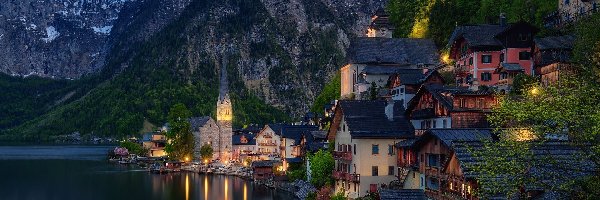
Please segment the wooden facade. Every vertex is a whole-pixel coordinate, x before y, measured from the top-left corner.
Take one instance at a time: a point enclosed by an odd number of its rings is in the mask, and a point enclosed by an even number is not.
[[[438,85],[424,85],[410,103],[407,109],[408,116],[411,120],[416,129],[424,130],[431,128],[484,128],[489,127],[486,115],[491,112],[492,108],[497,105],[497,99],[495,95],[488,91],[472,91],[465,88],[456,88]]]

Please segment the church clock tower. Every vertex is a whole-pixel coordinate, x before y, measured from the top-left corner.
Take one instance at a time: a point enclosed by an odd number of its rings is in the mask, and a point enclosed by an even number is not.
[[[219,98],[217,102],[217,124],[219,127],[219,146],[218,150],[215,150],[215,153],[222,162],[230,160],[232,155],[232,125],[233,113],[231,100],[228,93],[228,84],[226,70],[227,63],[224,58],[223,66],[221,66],[220,88],[219,93]]]

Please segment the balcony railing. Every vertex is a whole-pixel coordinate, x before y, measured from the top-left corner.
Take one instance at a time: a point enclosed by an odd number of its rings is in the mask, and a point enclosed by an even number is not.
[[[333,153],[334,159],[339,160],[351,161],[352,159],[352,152],[348,151],[334,151]]]
[[[354,182],[360,182],[360,174],[350,173],[339,171],[333,171],[333,178],[336,180],[342,180]]]
[[[278,146],[274,143],[259,143],[259,146]]]
[[[415,136],[419,136],[423,135],[426,131],[426,129],[415,129]]]
[[[464,65],[456,65],[454,68],[455,75],[456,74],[468,74],[470,70],[469,70],[468,66]]]

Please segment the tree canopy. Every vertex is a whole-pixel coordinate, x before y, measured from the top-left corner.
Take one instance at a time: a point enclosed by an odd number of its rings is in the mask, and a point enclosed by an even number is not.
[[[333,171],[335,163],[333,156],[330,152],[321,149],[316,153],[309,158],[310,162],[310,166],[311,174],[315,174],[311,178],[310,182],[316,187],[320,188],[326,185],[332,185],[333,183],[332,171]]]
[[[168,141],[165,149],[171,158],[182,160],[186,160],[193,159],[194,141],[194,137],[191,131],[191,125],[188,119],[191,117],[191,113],[184,104],[178,103],[173,106],[170,110],[168,115],[169,129],[166,135]]]

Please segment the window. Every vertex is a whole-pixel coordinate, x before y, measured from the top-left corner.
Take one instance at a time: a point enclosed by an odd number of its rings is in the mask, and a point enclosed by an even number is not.
[[[374,155],[379,154],[379,145],[372,145],[372,154]]]
[[[478,107],[481,108],[485,108],[485,99],[484,98],[480,98],[479,100],[478,98]]]
[[[407,160],[407,150],[402,149],[404,150],[402,150],[403,158],[405,160]]]
[[[522,41],[528,41],[530,39],[530,35],[532,34],[521,34],[523,33],[519,34],[519,39]]]
[[[378,176],[378,166],[372,166],[372,176]]]
[[[393,177],[394,173],[395,167],[393,166],[388,166],[388,175],[392,175]]]
[[[403,94],[404,92],[404,88],[400,88],[400,93]]]
[[[392,145],[388,145],[388,155],[394,155],[394,146]]]
[[[433,122],[432,128],[437,128],[437,120],[434,119]]]
[[[492,79],[492,74],[489,72],[483,72],[479,75],[481,75],[481,80],[484,81],[491,81]]]
[[[422,121],[421,122],[421,128],[419,129],[426,129],[426,124],[424,120]]]
[[[492,55],[482,55],[482,63],[491,63],[492,61]]]
[[[458,100],[460,101],[460,107],[463,108],[467,107],[466,106],[466,99],[462,98]]]
[[[470,57],[469,60],[469,65],[473,65],[473,57]]]
[[[429,178],[429,180],[427,184],[427,187],[430,189],[435,190],[439,190],[439,184],[438,179],[434,178]]]
[[[344,123],[342,126],[343,128],[343,132],[347,131],[346,130],[346,127]]]
[[[432,167],[436,168],[440,166],[439,163],[438,159],[438,155],[436,154],[428,154],[428,160],[427,165],[428,167]]]
[[[500,62],[504,62],[505,60],[505,55],[506,54],[502,53],[500,55]]]
[[[519,52],[519,60],[529,60],[531,57],[530,52],[526,51],[521,51],[523,52]]]
[[[357,152],[356,148],[356,144],[353,144],[354,148],[353,147],[354,151],[353,153],[354,153],[355,156],[356,154],[356,150]]]

